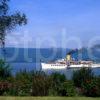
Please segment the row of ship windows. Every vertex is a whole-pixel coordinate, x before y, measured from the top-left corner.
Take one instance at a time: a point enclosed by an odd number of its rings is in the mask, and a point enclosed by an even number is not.
[[[64,65],[50,65],[53,66],[66,66]]]

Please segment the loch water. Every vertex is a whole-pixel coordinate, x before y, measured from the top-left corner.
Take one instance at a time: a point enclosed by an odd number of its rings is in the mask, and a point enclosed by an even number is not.
[[[28,71],[35,70],[41,70],[41,62],[47,62],[56,61],[54,60],[65,58],[67,53],[70,51],[71,51],[71,49],[55,48],[43,48],[41,49],[37,48],[39,49],[33,48],[6,48],[5,51],[6,51],[5,58],[6,56],[6,61],[9,63],[12,69],[12,73],[14,73],[14,74],[19,71],[25,69]],[[77,60],[91,60],[97,63],[99,63],[100,61],[100,51],[96,50],[97,49],[89,50],[92,52],[88,52],[90,51],[88,50],[84,48],[85,49],[79,50],[81,51],[75,50],[75,51],[72,55],[73,58]],[[57,72],[64,73],[67,77],[71,77],[73,72],[74,71],[78,69],[67,69],[65,70],[57,70],[57,71]],[[100,68],[94,68],[93,71],[96,75],[100,75]],[[50,73],[49,74],[56,71],[56,70],[49,70],[50,71],[46,71],[46,73]],[[3,53],[1,49],[0,50],[0,57],[3,58]]]

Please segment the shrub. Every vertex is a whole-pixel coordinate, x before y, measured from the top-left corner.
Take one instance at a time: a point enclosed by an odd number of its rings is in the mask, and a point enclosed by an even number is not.
[[[51,88],[49,90],[48,96],[58,96],[58,93],[55,89]]]
[[[73,81],[71,81],[67,80],[64,74],[54,73],[49,77],[51,77],[53,82],[52,81],[52,86],[50,90],[50,92],[52,95],[53,96],[75,96],[76,95],[75,91],[75,87],[74,86]]]
[[[32,83],[32,77],[30,73],[31,72],[28,72],[25,70],[18,72],[15,77],[15,81],[13,83],[13,87],[11,91],[15,91],[15,96],[17,94],[19,96],[26,96],[31,94],[30,91],[31,93]]]
[[[4,93],[6,93],[10,88],[11,84],[10,84],[9,80],[12,75],[11,74],[11,69],[9,65],[5,63],[5,61],[1,59],[0,60],[0,95],[4,95]]]
[[[66,78],[64,74],[54,73],[53,72],[51,76],[49,76],[53,79],[52,80],[50,91],[51,95],[56,96],[54,95],[58,96],[62,96],[66,94],[62,93],[63,91],[64,93],[63,89],[63,84],[66,80]]]
[[[98,77],[95,78],[91,80],[87,80],[84,82],[82,86],[83,90],[83,94],[87,96],[93,97],[97,97],[100,96],[100,78]]]
[[[4,62],[1,58],[0,61],[0,81],[7,81],[8,78],[11,77],[11,69],[9,65],[5,63],[5,60]]]
[[[63,89],[61,91],[62,95],[65,96],[76,96],[76,91],[74,85],[72,81],[67,81],[63,83]]]
[[[37,72],[35,73],[34,73],[32,81],[32,96],[47,96],[49,93],[49,89],[51,86],[51,82],[52,82],[50,77],[48,76],[43,72]]]
[[[79,70],[73,72],[73,76],[72,79],[74,83],[75,86],[78,87],[82,87],[82,84],[85,83],[86,80],[92,80],[94,76],[92,70],[89,68],[83,68]]]
[[[74,71],[73,77],[73,79],[72,77],[75,86],[79,88],[77,89],[80,89],[81,94],[84,94],[82,95],[93,97],[100,96],[100,78],[99,77],[95,77],[93,74],[92,70],[88,68],[83,68],[79,70],[78,69],[75,73]]]

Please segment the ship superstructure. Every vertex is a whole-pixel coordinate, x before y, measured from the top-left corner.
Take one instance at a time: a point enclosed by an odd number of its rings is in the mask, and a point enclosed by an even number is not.
[[[67,58],[57,60],[53,62],[43,63],[41,63],[42,70],[54,69],[57,70],[58,69],[59,70],[73,68],[80,68],[84,67],[89,68],[89,67],[94,68],[100,67],[100,64],[97,64],[92,61],[88,61],[82,60],[76,61],[76,60],[72,58],[71,53],[68,53],[66,57]]]

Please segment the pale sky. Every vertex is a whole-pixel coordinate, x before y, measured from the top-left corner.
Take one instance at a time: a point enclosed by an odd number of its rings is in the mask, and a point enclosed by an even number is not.
[[[100,40],[100,0],[11,0],[10,2],[11,12],[14,11],[18,10],[21,12],[25,13],[28,19],[28,23],[27,25],[20,28],[18,28],[12,32],[12,33],[7,36],[7,43],[6,45],[11,47],[34,47],[32,48],[39,47],[63,47],[63,46],[67,48],[77,48],[77,47],[90,45],[96,42],[96,41],[99,42]],[[74,41],[69,39],[73,39],[74,37]],[[75,42],[76,40],[78,43],[78,44]]]

